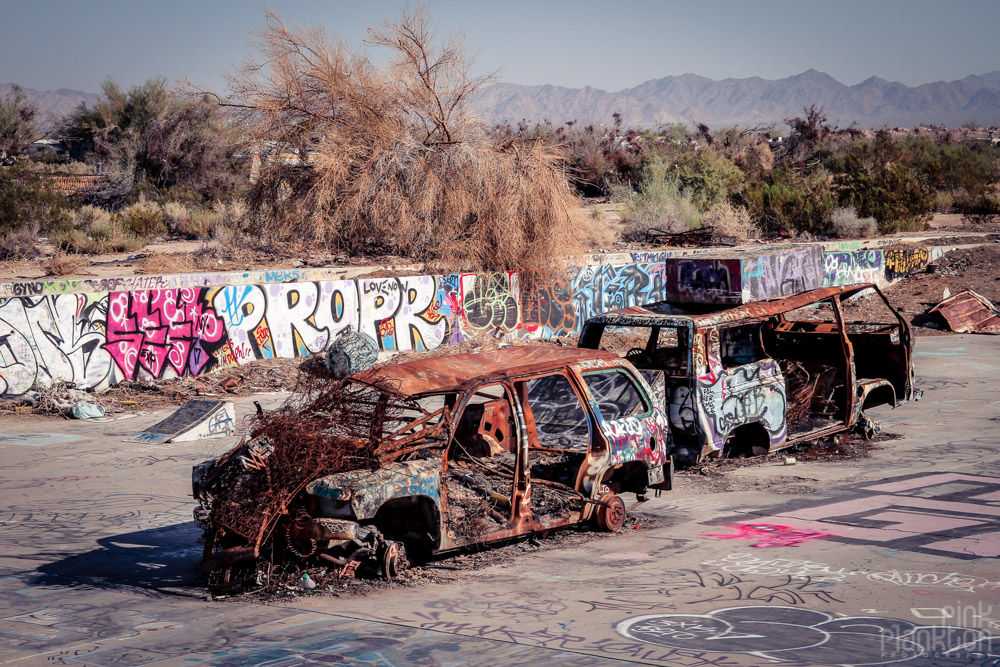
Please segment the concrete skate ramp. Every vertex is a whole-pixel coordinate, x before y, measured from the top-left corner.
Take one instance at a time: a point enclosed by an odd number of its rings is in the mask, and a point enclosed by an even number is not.
[[[150,443],[181,442],[228,436],[235,433],[235,404],[227,401],[190,400],[165,419],[147,429],[132,436],[129,441],[135,442]]]

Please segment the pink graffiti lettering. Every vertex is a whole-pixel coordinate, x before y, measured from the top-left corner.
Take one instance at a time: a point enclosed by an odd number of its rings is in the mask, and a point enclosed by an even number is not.
[[[757,542],[751,545],[752,548],[768,548],[790,546],[795,546],[802,542],[811,539],[831,536],[831,533],[803,530],[797,530],[787,526],[768,524],[743,524],[730,527],[734,530],[739,531],[735,534],[713,534],[703,533],[701,536],[719,539],[730,539],[753,540]]]
[[[196,288],[186,288],[133,292],[117,292],[109,295],[107,338],[106,348],[127,378],[135,378],[140,368],[159,379],[169,366],[180,376],[185,373],[198,374],[211,358],[202,344],[219,342],[225,335],[224,322],[199,297],[200,290]]]

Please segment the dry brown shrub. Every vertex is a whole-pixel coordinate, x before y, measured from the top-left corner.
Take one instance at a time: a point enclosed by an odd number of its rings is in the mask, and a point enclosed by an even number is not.
[[[248,233],[267,241],[325,245],[354,254],[389,253],[460,268],[495,270],[549,266],[580,248],[575,239],[579,205],[561,169],[562,157],[551,143],[492,133],[470,112],[469,96],[490,77],[472,77],[460,38],[436,45],[424,9],[420,8],[369,32],[368,45],[388,50],[393,59],[384,67],[317,28],[291,28],[270,11],[256,48],[260,51],[230,77],[231,97],[225,101],[245,124],[254,149],[266,154],[297,152],[300,160],[265,159],[250,198],[250,211],[245,220]]]
[[[741,241],[759,238],[760,234],[760,228],[745,208],[733,205],[726,200],[716,205],[706,213],[703,219],[703,224],[712,227],[715,235],[729,237]]]
[[[870,238],[878,235],[878,224],[874,217],[860,218],[853,206],[844,208],[838,208],[833,211],[831,222],[831,231],[833,236],[839,238]]]
[[[80,257],[67,254],[60,249],[56,249],[45,264],[46,276],[64,276],[79,272],[83,268],[85,263]]]
[[[38,248],[36,244],[39,233],[39,225],[35,223],[30,223],[19,229],[5,234],[0,234],[0,261],[8,260],[15,261],[30,259],[38,256]]]
[[[577,233],[579,242],[587,249],[606,249],[613,245],[618,239],[622,226],[620,217],[616,211],[613,215],[594,207],[589,213],[585,211],[577,225]]]

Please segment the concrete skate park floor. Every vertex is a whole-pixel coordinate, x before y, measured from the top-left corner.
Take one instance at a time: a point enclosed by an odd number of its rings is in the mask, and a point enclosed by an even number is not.
[[[643,664],[686,665],[839,664],[995,664],[980,656],[1000,652],[1000,642],[981,638],[1000,634],[1000,394],[997,390],[1000,337],[950,336],[918,339],[915,359],[922,401],[875,413],[885,430],[901,437],[881,444],[870,459],[780,464],[778,460],[725,473],[761,481],[758,489],[705,494],[691,484],[630,508],[633,514],[649,518],[652,528],[530,552],[438,583],[384,590],[351,599],[305,594],[282,604],[206,599],[194,573],[201,554],[200,533],[191,521],[190,466],[231,448],[236,438],[158,445],[127,443],[127,437],[165,417],[166,411],[100,422],[12,419],[0,426],[0,664],[139,665],[217,664],[480,665],[539,663],[561,665]],[[268,409],[281,403],[287,393],[256,396]],[[251,413],[253,399],[238,400],[237,417]]]

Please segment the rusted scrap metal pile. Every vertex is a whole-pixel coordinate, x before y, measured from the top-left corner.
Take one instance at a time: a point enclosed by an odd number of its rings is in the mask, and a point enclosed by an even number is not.
[[[715,240],[724,240],[726,239],[716,239],[713,226],[705,226],[677,233],[657,228],[650,228],[645,231],[645,243],[654,244],[689,247],[707,246]],[[721,243],[725,245],[735,245],[735,241],[731,243]]]
[[[334,379],[317,363],[303,371],[294,398],[274,412],[257,414],[251,436],[227,454],[196,471],[195,491],[203,506],[200,515],[207,526],[204,568],[215,577],[232,577],[231,565],[244,561],[249,566],[263,551],[279,521],[293,516],[288,509],[307,484],[318,477],[344,471],[376,469],[422,446],[432,446],[426,441],[443,428],[420,429],[406,437],[386,438],[387,433],[406,407],[391,388],[374,377],[369,385]],[[231,582],[209,579],[213,586],[225,586]],[[301,507],[292,520],[302,523]],[[294,554],[295,546],[289,542],[288,547]],[[285,535],[292,534],[286,525]]]

